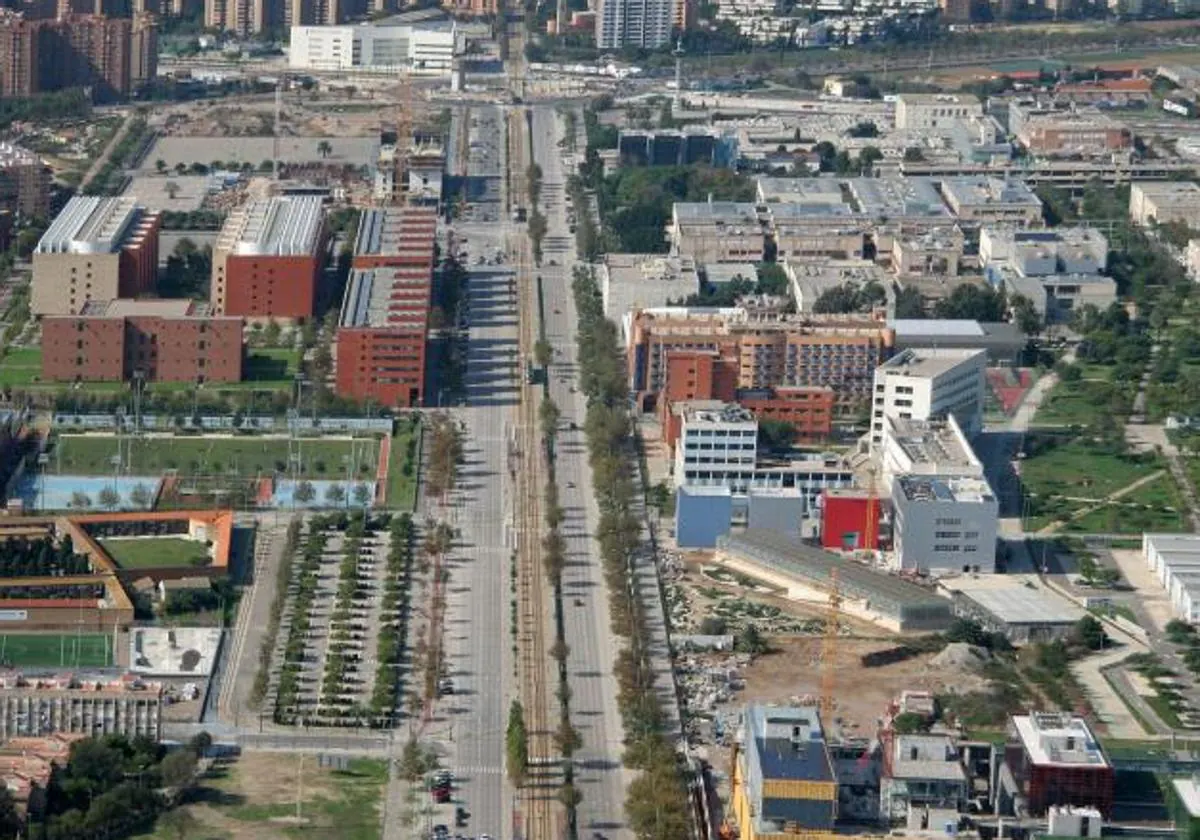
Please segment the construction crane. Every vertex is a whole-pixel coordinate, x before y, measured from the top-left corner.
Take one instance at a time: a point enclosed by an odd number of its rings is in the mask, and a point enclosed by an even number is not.
[[[398,110],[396,150],[394,169],[394,204],[407,205],[409,177],[408,171],[410,154],[414,141],[414,121],[413,117],[414,95],[409,69],[406,67],[401,70],[400,79],[400,104]]]
[[[831,725],[835,708],[835,700],[837,657],[840,610],[842,603],[840,588],[839,570],[835,567],[830,570],[828,605],[830,610],[821,647],[821,688],[819,707],[825,726]]]

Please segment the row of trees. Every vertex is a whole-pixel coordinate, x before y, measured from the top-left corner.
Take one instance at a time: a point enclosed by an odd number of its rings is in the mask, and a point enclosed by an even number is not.
[[[0,577],[60,576],[86,574],[91,570],[87,556],[74,552],[72,538],[66,534],[57,545],[49,535],[38,539],[9,538],[0,545]]]
[[[326,522],[318,517],[309,521],[308,533],[303,545],[299,562],[295,564],[294,581],[290,584],[294,589],[292,616],[281,664],[275,704],[274,717],[276,723],[291,724],[296,722],[299,711],[300,676],[307,658],[308,632],[311,627],[311,615],[318,583],[318,574],[328,537],[325,533]]]
[[[377,644],[375,680],[370,704],[374,715],[394,718],[402,658],[406,639],[410,601],[410,588],[413,560],[413,542],[414,530],[411,516],[406,513],[392,519],[390,525],[390,541],[381,611],[381,624]]]
[[[338,585],[335,593],[330,622],[328,644],[320,700],[320,712],[337,712],[344,704],[344,694],[348,682],[357,682],[357,670],[362,658],[357,645],[352,645],[362,628],[362,621],[354,617],[352,610],[355,601],[362,591],[359,560],[366,531],[366,520],[359,512],[351,515],[345,535],[338,575]]]
[[[258,670],[256,674],[251,693],[251,704],[256,707],[260,706],[266,695],[269,682],[270,664],[287,595],[288,585],[291,575],[291,566],[300,541],[302,528],[300,519],[294,517],[287,528],[281,559],[277,571],[275,594],[269,612],[267,629],[260,647]]]
[[[430,453],[425,475],[426,489],[433,495],[443,498],[454,489],[457,481],[459,465],[463,454],[462,432],[457,422],[450,415],[439,413],[431,416],[428,421],[427,428],[430,438]]]
[[[590,401],[585,426],[596,497],[601,513],[596,535],[611,604],[612,630],[623,642],[615,666],[627,747],[624,759],[627,766],[640,772],[629,787],[625,810],[632,830],[643,840],[673,840],[690,835],[690,809],[683,772],[672,744],[664,734],[666,720],[655,689],[655,676],[649,656],[649,633],[642,599],[636,585],[635,558],[641,547],[641,524],[636,511],[636,493],[631,466],[635,456],[630,419],[626,407],[627,384],[615,325],[606,319],[598,286],[593,270],[577,268],[572,283],[579,316],[578,340],[582,388]]]
[[[130,122],[124,134],[114,147],[99,171],[83,189],[84,195],[116,195],[124,185],[126,168],[133,165],[153,134],[144,116],[136,116]]]

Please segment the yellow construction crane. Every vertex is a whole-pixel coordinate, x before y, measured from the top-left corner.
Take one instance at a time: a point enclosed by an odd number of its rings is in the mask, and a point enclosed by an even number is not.
[[[878,524],[878,497],[875,472],[875,467],[871,466],[868,472],[867,501],[865,517],[865,528],[863,538],[863,549],[872,553],[877,548]]]
[[[835,567],[830,570],[828,605],[830,610],[821,647],[821,692],[819,702],[819,707],[825,726],[831,725],[835,708],[836,677],[840,610],[842,602],[840,587],[839,570]]]

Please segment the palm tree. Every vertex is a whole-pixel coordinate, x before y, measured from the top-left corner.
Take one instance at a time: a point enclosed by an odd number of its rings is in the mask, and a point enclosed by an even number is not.
[[[174,181],[167,181],[164,185],[164,191],[168,194],[169,199],[174,200],[180,191],[180,187],[178,183]]]
[[[332,147],[328,140],[321,140],[317,145],[317,151],[323,158],[327,158],[332,151]]]
[[[156,160],[155,165],[156,171],[160,174],[166,173],[167,167],[166,162],[160,158]]]
[[[355,485],[353,492],[353,497],[356,504],[360,506],[366,506],[371,501],[371,491],[367,484],[361,482]]]

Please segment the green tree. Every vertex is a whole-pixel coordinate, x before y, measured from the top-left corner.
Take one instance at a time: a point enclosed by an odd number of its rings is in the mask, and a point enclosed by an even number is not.
[[[165,162],[161,157],[155,161],[155,168],[157,172],[161,175],[167,171],[167,166]]]
[[[371,502],[372,496],[370,487],[366,483],[360,482],[354,486],[353,497],[355,504],[359,506],[366,506]]]
[[[177,182],[168,180],[164,185],[164,190],[167,194],[169,199],[174,200],[177,196],[180,190],[180,186]]]
[[[1104,646],[1105,634],[1102,623],[1090,615],[1084,615],[1073,627],[1071,633],[1071,641],[1089,650],[1097,650]]]
[[[506,764],[507,772],[510,782],[516,787],[522,787],[526,776],[528,763],[528,749],[527,736],[522,707],[519,701],[514,700],[510,706],[506,735]]]
[[[920,715],[910,712],[905,712],[895,717],[892,721],[892,728],[898,734],[913,734],[926,731],[928,727],[927,721]]]
[[[120,502],[120,496],[116,490],[111,487],[104,487],[99,493],[99,499],[100,505],[106,509],[111,510],[119,506]]]
[[[186,840],[190,837],[196,836],[201,827],[200,823],[188,810],[181,808],[175,808],[164,813],[158,820],[156,824],[158,829],[174,840]]]
[[[539,367],[546,368],[549,366],[553,357],[553,348],[549,341],[540,338],[534,345],[534,354],[535,362]]]
[[[1012,321],[1024,335],[1029,336],[1035,335],[1042,330],[1042,319],[1036,310],[1033,303],[1028,297],[1018,294],[1013,297],[1010,303],[1012,314]]]
[[[734,639],[735,649],[739,652],[760,655],[766,653],[769,649],[767,642],[754,623],[748,623]]]
[[[177,749],[167,754],[161,763],[160,768],[163,784],[168,787],[176,788],[186,786],[194,779],[197,767],[196,755],[188,749]]]
[[[322,140],[317,143],[317,152],[323,159],[327,158],[332,152],[332,146],[328,140]]]
[[[327,489],[325,494],[327,503],[333,506],[341,506],[345,501],[347,496],[345,488],[340,484],[332,484]]]
[[[148,508],[152,500],[150,490],[147,485],[138,482],[132,489],[130,493],[130,501],[133,507],[140,509]]]
[[[784,452],[790,450],[794,444],[796,436],[796,430],[793,424],[783,421],[765,418],[759,422],[758,435],[758,442],[765,448],[773,452]]]
[[[316,492],[315,488],[311,482],[305,480],[298,483],[294,492],[294,498],[301,503],[307,503],[312,501],[316,497]]]

